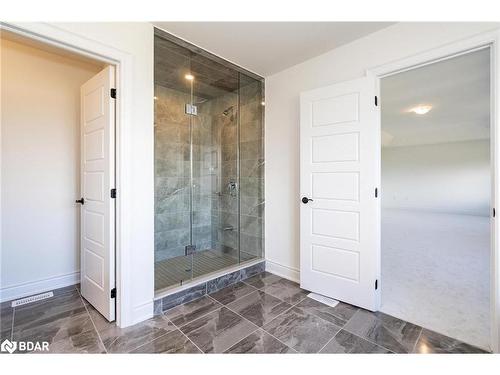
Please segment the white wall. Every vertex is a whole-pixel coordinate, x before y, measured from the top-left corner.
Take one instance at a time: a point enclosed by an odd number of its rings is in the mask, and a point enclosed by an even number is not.
[[[70,45],[75,44],[85,49],[94,49],[94,45],[105,53],[115,50],[121,56],[124,52],[130,56],[132,80],[128,82],[132,88],[131,102],[127,106],[130,110],[130,131],[126,136],[128,143],[120,145],[126,151],[123,168],[127,173],[127,193],[133,198],[126,205],[127,210],[124,214],[128,228],[124,235],[124,241],[121,245],[128,261],[126,270],[131,276],[123,281],[125,291],[117,291],[125,296],[120,302],[123,313],[121,325],[126,326],[145,319],[152,316],[154,292],[154,224],[153,220],[154,210],[153,159],[153,26],[148,22],[104,22],[102,23],[18,23],[14,26],[23,28],[37,34],[46,35],[57,40],[62,39]]]
[[[79,279],[79,209],[73,201],[79,197],[80,145],[80,86],[102,69],[100,65],[83,62],[7,40],[2,39],[1,72],[1,124],[2,142],[1,146],[2,174],[2,243],[0,288],[2,299],[6,300],[76,283]]]
[[[367,36],[266,78],[266,226],[265,230],[266,242],[266,259],[273,270],[289,277],[298,278],[299,260],[299,97],[300,92],[363,76],[367,69],[409,56],[489,30],[499,28],[500,24],[490,23],[400,23]]]
[[[404,209],[442,213],[484,216],[488,217],[490,213],[490,154],[489,140],[472,141],[386,148],[382,148],[382,178],[381,195],[383,208]]]

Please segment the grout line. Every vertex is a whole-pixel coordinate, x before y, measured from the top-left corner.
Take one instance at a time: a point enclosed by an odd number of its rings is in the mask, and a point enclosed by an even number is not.
[[[198,345],[191,340],[175,323],[164,314],[162,315],[171,323],[173,324],[176,329],[192,343],[201,353],[202,354],[207,354],[202,350],[201,349]]]
[[[82,302],[87,313],[91,321],[95,331],[104,349],[106,354],[108,354],[108,352],[106,346],[105,346],[98,330],[97,329],[93,319],[87,307],[87,306],[83,300],[83,297],[78,289],[75,287],[80,297],[81,302]]]
[[[337,336],[342,329],[338,329],[340,330],[336,332],[334,336],[325,343],[317,352],[317,354],[321,353],[322,350]]]
[[[258,328],[256,329],[247,335],[242,338],[223,352],[223,353],[228,354],[230,354],[225,352],[227,351],[235,346],[251,335],[260,330],[260,328]]]
[[[418,336],[414,344],[411,352],[409,353],[412,354],[417,354],[419,353],[415,353],[415,350],[418,343],[421,337],[423,331],[423,327],[420,327],[420,331]]]
[[[220,306],[215,309],[208,312],[188,322],[186,322],[180,325],[178,325],[179,328],[184,327],[184,326],[204,317],[220,309],[225,306],[220,303],[212,298],[211,297],[209,298],[216,302]],[[171,319],[167,317],[168,321],[169,320],[175,325]],[[176,306],[176,307],[184,305],[185,304],[183,304]],[[204,295],[203,297],[207,296],[208,298],[208,295]],[[166,316],[165,312],[162,314]],[[192,301],[191,301],[187,303],[194,302]]]
[[[240,340],[238,342],[242,341],[244,339],[260,329],[264,330],[263,331],[271,336],[280,342],[287,347],[290,348],[290,347],[283,342],[279,339],[263,329],[263,328],[258,326],[237,312],[226,306],[223,307],[225,307],[230,311],[234,313],[246,321],[247,321],[258,328],[251,333]],[[283,314],[290,309],[288,309],[287,309],[277,316],[271,320],[271,321]],[[232,346],[236,345],[236,343],[227,349],[226,350],[230,349]],[[295,349],[291,348],[292,350],[296,351],[297,352]],[[293,306],[289,308],[293,308],[295,306]],[[214,299],[211,297],[210,297],[210,298]]]
[[[246,321],[247,321],[258,328],[259,328],[258,326],[249,320],[247,319],[237,312],[228,307],[224,305],[221,307],[225,307],[230,311],[234,313]],[[214,298],[210,297],[210,295],[207,295],[208,297],[217,302]]]
[[[241,282],[248,286],[252,288],[253,289],[249,292],[245,294],[226,304],[223,304],[222,302],[215,300],[218,302],[226,306],[229,304],[239,300],[242,298],[247,296],[252,293],[256,291],[258,291],[258,289],[250,285],[243,282],[244,281],[239,281]],[[218,290],[218,291],[209,294],[207,293],[206,295],[211,297],[212,299],[216,300],[210,295],[218,292],[226,288],[236,284],[237,283],[233,283],[224,288]]]
[[[351,334],[367,341],[382,348],[391,352],[391,353],[395,353],[394,351],[382,345],[375,342],[371,339],[367,337],[363,337],[357,334],[346,328],[347,322],[342,329]],[[353,315],[349,321],[360,311],[365,311],[361,308],[359,308],[357,312],[354,314]]]
[[[270,323],[296,306],[299,302],[297,304],[293,305],[292,305],[281,313],[276,316],[268,322],[263,325],[262,327],[257,327],[274,338],[278,341],[282,343],[282,344],[298,353],[296,350],[283,342],[281,340],[270,333],[263,328],[265,324],[266,325]],[[245,320],[246,320],[254,325],[256,325],[235,311],[230,308],[226,306],[229,310],[236,314]],[[262,291],[260,292],[262,292],[281,301],[281,303],[286,303],[286,302]],[[250,334],[246,336],[242,339],[247,338]],[[257,291],[261,291],[258,289],[255,291],[251,293],[253,293]],[[258,329],[254,331],[251,334],[257,331]]]

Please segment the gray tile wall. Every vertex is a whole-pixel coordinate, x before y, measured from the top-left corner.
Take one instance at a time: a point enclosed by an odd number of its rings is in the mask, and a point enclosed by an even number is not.
[[[229,93],[210,100],[194,99],[198,109],[198,116],[192,117],[193,133],[193,240],[198,250],[215,249],[238,256],[238,233],[242,252],[255,256],[263,256],[264,214],[264,163],[263,90],[262,83],[255,81],[240,88],[239,93]],[[184,104],[190,102],[190,94],[155,85],[155,188],[155,261],[183,255],[185,245],[189,244],[190,230],[190,212],[189,208],[190,190],[190,155],[189,116],[184,113]],[[239,195],[241,215],[238,224],[238,192],[229,190],[229,183],[238,181],[238,121],[239,119],[240,163]]]
[[[262,256],[264,249],[264,208],[265,204],[264,191],[264,152],[263,89],[261,82],[253,82],[240,88],[240,211],[241,215],[240,222],[240,247],[242,252],[257,256]]]

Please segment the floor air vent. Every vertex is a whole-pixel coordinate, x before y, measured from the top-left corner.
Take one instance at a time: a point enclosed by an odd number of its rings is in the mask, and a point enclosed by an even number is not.
[[[15,307],[35,302],[53,297],[53,292],[46,292],[48,293],[44,293],[24,298],[18,300],[12,301],[11,306],[11,307]]]

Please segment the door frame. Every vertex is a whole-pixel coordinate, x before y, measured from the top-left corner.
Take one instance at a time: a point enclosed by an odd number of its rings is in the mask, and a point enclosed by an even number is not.
[[[53,25],[45,23],[18,23],[0,22],[0,30],[5,30],[20,36],[51,46],[68,51],[106,63],[115,67],[115,86],[117,90],[115,109],[115,177],[117,193],[115,205],[116,214],[115,219],[115,248],[116,307],[116,322],[119,327],[125,327],[134,323],[132,299],[132,288],[131,281],[132,269],[131,242],[129,237],[131,216],[130,216],[132,200],[130,190],[131,178],[128,166],[132,164],[130,141],[132,133],[131,111],[133,74],[132,69],[133,57],[128,53],[97,41],[82,37]]]
[[[490,139],[491,181],[491,208],[495,207],[500,195],[500,151],[500,88],[500,29],[490,32],[482,33],[472,37],[438,47],[431,50],[366,70],[366,75],[374,79],[377,95],[380,99],[380,80],[385,77],[424,66],[486,48],[490,48]],[[500,240],[500,221],[491,216],[490,221],[491,232],[490,259],[490,324],[491,328],[490,347],[494,353],[500,353]],[[381,152],[377,156],[377,187],[381,186]],[[376,248],[379,272],[381,272],[381,243],[379,242]],[[380,235],[381,233],[381,200],[378,201],[377,219]],[[380,134],[381,128],[381,112],[379,107],[376,123]],[[378,299],[379,308],[381,301],[381,293],[379,292]],[[383,288],[383,281],[382,279],[379,291]],[[377,149],[381,150],[381,143]]]

